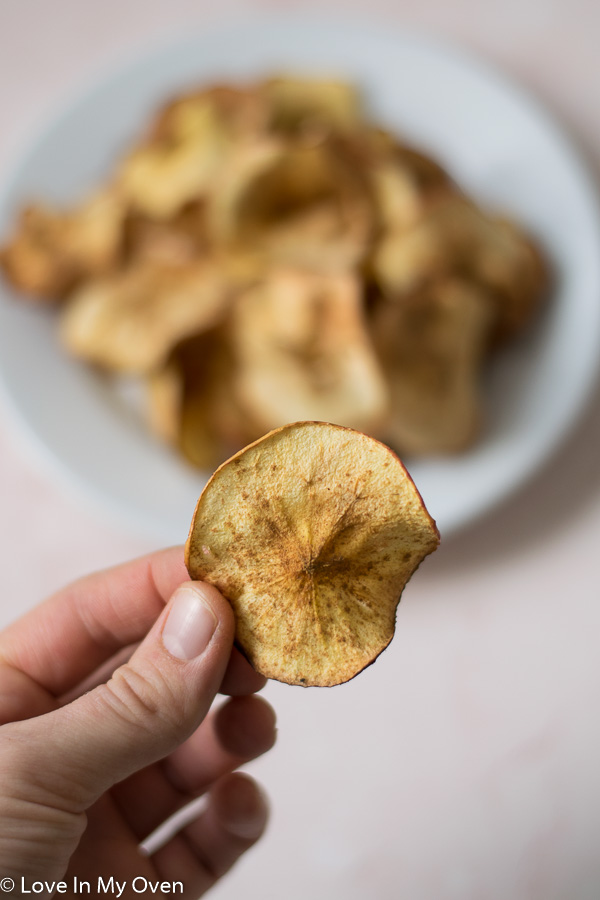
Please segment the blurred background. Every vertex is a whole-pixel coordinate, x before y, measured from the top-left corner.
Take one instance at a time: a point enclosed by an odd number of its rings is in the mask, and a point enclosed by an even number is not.
[[[272,683],[265,692],[279,713],[279,741],[271,756],[250,766],[272,797],[273,817],[268,835],[213,892],[214,898],[276,897],[288,900],[389,900],[596,900],[600,895],[600,773],[600,726],[597,715],[600,701],[598,550],[600,531],[600,415],[597,389],[592,403],[560,449],[524,489],[475,524],[448,538],[410,584],[399,610],[397,635],[390,649],[356,681],[332,691],[300,690]],[[254,0],[123,2],[115,0],[0,0],[0,184],[38,129],[69,98],[117,64],[152,47],[204,29],[299,5]],[[383,27],[415,29],[453,43],[496,65],[539,99],[566,130],[596,176],[600,163],[600,86],[597,51],[600,8],[588,0],[505,0],[483,4],[470,0],[422,0],[418,2],[329,2],[328,15],[368,17]],[[90,506],[84,497],[64,487],[29,451],[4,404],[0,403],[0,542],[3,560],[0,617],[4,624],[70,579],[155,548],[156,542]],[[322,4],[305,0],[301,8],[318,13]]]

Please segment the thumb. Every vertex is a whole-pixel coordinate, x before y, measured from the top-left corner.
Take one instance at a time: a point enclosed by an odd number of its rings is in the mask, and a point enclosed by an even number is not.
[[[45,783],[61,796],[74,811],[83,811],[114,784],[170,753],[196,729],[206,715],[222,681],[230,657],[234,633],[234,621],[231,607],[214,586],[198,582],[187,582],[178,588],[148,635],[127,663],[116,670],[110,681],[62,708],[44,716],[43,742],[36,741],[35,764]]]

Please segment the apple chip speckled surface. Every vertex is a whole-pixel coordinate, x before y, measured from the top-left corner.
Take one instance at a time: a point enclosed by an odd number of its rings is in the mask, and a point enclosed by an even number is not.
[[[191,578],[215,584],[230,601],[236,616],[236,642],[258,672],[289,684],[331,686],[348,681],[377,658],[394,636],[396,610],[403,588],[421,561],[439,545],[439,533],[413,482],[397,456],[385,445],[363,434],[344,427],[316,422],[302,422],[281,427],[238,453],[216,470],[198,501],[186,546],[186,562]]]

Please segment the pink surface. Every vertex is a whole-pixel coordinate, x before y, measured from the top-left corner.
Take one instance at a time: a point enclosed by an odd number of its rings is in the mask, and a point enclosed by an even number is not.
[[[472,529],[448,541],[417,575],[400,607],[397,637],[389,651],[357,680],[333,691],[301,691],[274,684],[266,691],[280,713],[280,739],[272,757],[252,766],[273,799],[273,826],[264,841],[213,893],[214,898],[263,897],[291,900],[388,900],[592,900],[600,895],[600,776],[600,702],[598,544],[600,533],[600,419],[597,402],[566,447],[521,495]],[[0,107],[0,180],[25,140],[63,99],[113,62],[167,36],[274,5],[226,0],[218,5],[180,0],[155,2],[2,0]],[[600,76],[597,54],[600,8],[584,0],[478,2],[430,0],[409,4],[374,2],[328,4],[331,10],[348,9],[399,25],[419,26],[477,50],[532,88],[570,129],[596,165],[600,157]],[[5,623],[71,578],[152,548],[143,539],[104,519],[53,482],[26,452],[0,406],[0,539],[3,579],[0,616]]]

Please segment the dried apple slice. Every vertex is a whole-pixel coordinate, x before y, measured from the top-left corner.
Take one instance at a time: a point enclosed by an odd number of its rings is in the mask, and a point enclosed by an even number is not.
[[[170,359],[167,364],[149,375],[145,383],[146,391],[146,418],[148,426],[155,435],[165,442],[175,446],[178,440],[181,418],[181,410],[184,385],[181,367],[175,359]]]
[[[146,394],[146,415],[149,427],[157,437],[179,450],[188,462],[200,469],[210,472],[226,458],[260,436],[263,430],[254,425],[237,402],[233,391],[232,378],[235,367],[221,329],[213,329],[186,339],[174,348],[166,364],[150,374],[145,380]]]
[[[232,312],[231,341],[239,369],[236,379],[236,393],[249,416],[266,430],[280,426],[291,420],[319,419],[369,431],[380,423],[387,410],[388,396],[384,378],[364,325],[358,279],[351,274],[321,275],[290,269],[279,269],[240,297]]]
[[[374,227],[374,208],[367,181],[341,143],[334,140],[322,141],[315,144],[287,144],[272,137],[260,142],[241,147],[220,181],[208,205],[209,224],[216,239],[226,243],[254,249],[275,263],[303,266],[318,271],[338,271],[351,268],[365,257]]]
[[[274,131],[292,135],[305,132],[350,131],[360,127],[360,99],[355,88],[348,83],[333,79],[311,79],[287,75],[268,79],[260,88],[270,115],[269,125]]]
[[[146,261],[109,277],[88,283],[77,292],[66,307],[61,323],[61,338],[73,355],[108,369],[135,374],[149,373],[165,361],[171,349],[188,335],[200,333],[214,327],[226,313],[230,291],[227,279],[217,263],[206,261],[180,266],[150,263]]]
[[[477,438],[481,417],[481,367],[495,320],[495,305],[491,296],[476,284],[463,279],[453,278],[433,283],[416,295],[402,300],[381,302],[376,309],[371,322],[374,343],[387,376],[391,395],[391,414],[383,434],[401,454],[424,455],[451,453],[463,450]]]
[[[165,220],[176,214],[187,202],[197,200],[205,196],[222,164],[224,157],[231,148],[231,138],[218,112],[208,98],[201,102],[182,102],[174,107],[168,129],[159,130],[159,135],[136,149],[121,163],[118,175],[119,188],[135,210],[160,220]]]
[[[112,268],[118,261],[122,248],[125,208],[121,199],[111,188],[97,192],[75,209],[63,212],[43,205],[31,205],[22,210],[18,229],[7,245],[0,250],[0,262],[7,276],[16,287],[43,302],[61,299],[75,284],[88,277],[100,274]]]
[[[399,459],[388,447],[359,432],[326,423],[301,422],[273,431],[224,463],[211,478],[198,501],[187,542],[185,558],[191,578],[214,583],[230,601],[236,617],[236,642],[258,672],[289,684],[331,686],[348,681],[376,659],[394,637],[396,609],[405,585],[421,561],[439,545],[439,534],[417,490]]]
[[[484,214],[468,198],[453,190],[442,190],[438,192],[420,220],[412,228],[393,228],[385,233],[374,252],[373,264],[374,274],[384,289],[392,295],[411,294],[441,276],[466,276],[476,281],[494,296],[497,309],[493,340],[499,343],[515,335],[529,324],[540,305],[547,282],[546,268],[539,252],[525,234],[513,224]]]

